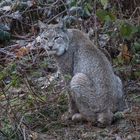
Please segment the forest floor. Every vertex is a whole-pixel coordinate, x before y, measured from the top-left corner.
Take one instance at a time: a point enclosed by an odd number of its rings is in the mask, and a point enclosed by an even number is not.
[[[9,88],[9,93],[11,97],[9,97],[11,101],[18,97],[18,101],[14,103],[10,102],[11,106],[14,105],[14,112],[17,116],[19,112],[19,121],[17,131],[20,130],[28,139],[39,140],[140,140],[140,84],[139,80],[132,80],[124,81],[124,85],[125,97],[129,110],[122,114],[117,114],[122,116],[120,117],[118,116],[119,119],[112,124],[112,125],[105,128],[99,128],[93,125],[89,122],[73,122],[70,120],[66,122],[61,121],[61,117],[65,112],[68,108],[67,89],[61,75],[54,80],[52,80],[48,85],[47,77],[38,77],[34,78],[32,82],[37,80],[36,85],[29,86],[35,91],[30,91],[28,84],[29,81],[18,88],[12,88],[14,87]],[[49,72],[48,76],[52,79],[55,77],[56,73]],[[20,109],[23,109],[24,111],[22,114]],[[29,78],[30,73],[27,77]],[[40,93],[39,89],[42,90]],[[37,71],[42,71],[38,69]],[[38,87],[38,89],[34,89]],[[12,111],[12,106],[11,109]]]
[[[61,121],[61,117],[66,109],[68,105],[67,102],[66,91],[63,91],[59,96],[57,95],[53,96],[55,95],[49,97],[47,102],[50,106],[50,110],[48,113],[49,120],[45,122],[43,122],[44,128],[42,127],[43,128],[41,133],[35,133],[38,140],[140,140],[140,102],[139,98],[140,94],[140,81],[136,81],[132,80],[134,81],[125,82],[125,94],[126,100],[129,110],[123,114],[123,118],[119,119],[112,124],[112,125],[105,128],[99,128],[93,125],[89,122],[83,122],[75,123],[71,121],[63,122]],[[54,99],[53,103],[52,99]],[[53,97],[58,96],[55,98]],[[42,132],[45,131],[47,132]]]

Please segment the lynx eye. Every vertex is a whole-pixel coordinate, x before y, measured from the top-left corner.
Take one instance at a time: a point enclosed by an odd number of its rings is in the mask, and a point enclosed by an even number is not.
[[[55,37],[54,40],[56,40],[62,37],[60,37],[59,35],[59,37]]]
[[[46,40],[48,40],[48,38],[46,37],[43,38]]]

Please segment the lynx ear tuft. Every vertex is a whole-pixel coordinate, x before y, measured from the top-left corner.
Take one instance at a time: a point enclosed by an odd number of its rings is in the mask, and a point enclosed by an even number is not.
[[[48,25],[44,23],[39,20],[38,23],[38,25],[40,29],[44,29],[48,27]]]

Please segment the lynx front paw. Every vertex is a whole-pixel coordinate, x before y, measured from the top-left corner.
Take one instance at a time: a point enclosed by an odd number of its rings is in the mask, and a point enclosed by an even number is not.
[[[77,113],[75,113],[72,117],[72,121],[77,122],[81,121],[85,121],[85,118],[81,115],[83,114]]]

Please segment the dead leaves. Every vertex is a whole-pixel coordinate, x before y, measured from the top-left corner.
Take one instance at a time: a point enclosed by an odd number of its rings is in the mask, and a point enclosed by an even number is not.
[[[20,58],[23,57],[23,56],[28,54],[30,50],[28,49],[30,48],[25,47],[21,47],[21,48],[17,50],[16,54],[16,58]]]
[[[121,44],[119,47],[120,54],[117,56],[119,62],[123,64],[129,64],[131,61],[133,57],[132,54],[129,49],[127,45],[125,44]]]

